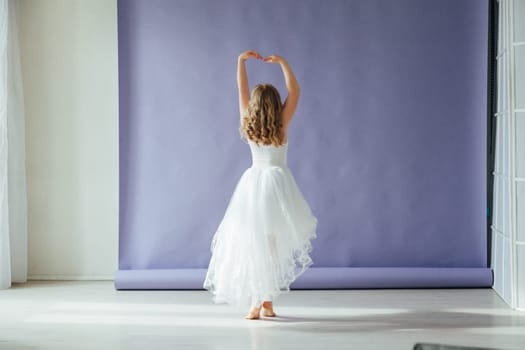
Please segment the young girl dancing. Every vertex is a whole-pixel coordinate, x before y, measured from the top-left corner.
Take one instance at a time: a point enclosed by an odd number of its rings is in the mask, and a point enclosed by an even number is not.
[[[290,284],[308,268],[313,262],[309,254],[312,250],[311,240],[316,237],[317,219],[312,212],[287,165],[288,136],[287,131],[299,101],[300,87],[288,62],[281,56],[271,55],[264,58],[253,49],[239,54],[238,61],[237,80],[239,93],[240,127],[241,138],[249,144],[253,163],[241,176],[232,194],[224,216],[212,238],[211,247],[212,254],[203,287],[212,292],[214,303],[226,303],[236,306],[252,306],[245,319],[259,319],[261,308],[265,317],[276,317],[272,303],[279,295],[290,291]],[[270,84],[257,84],[250,94],[245,64],[247,59],[257,59],[266,63],[279,64],[283,72],[288,93],[286,100],[282,103],[278,90]]]

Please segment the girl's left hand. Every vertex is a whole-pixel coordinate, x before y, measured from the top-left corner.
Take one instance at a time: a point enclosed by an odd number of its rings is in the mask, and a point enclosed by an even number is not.
[[[263,59],[262,55],[260,55],[257,51],[253,50],[249,50],[240,54],[239,57],[240,60],[246,60],[250,58]]]

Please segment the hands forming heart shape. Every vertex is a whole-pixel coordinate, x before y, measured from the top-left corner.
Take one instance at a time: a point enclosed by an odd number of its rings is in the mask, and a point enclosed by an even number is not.
[[[264,57],[254,50],[249,50],[244,52],[239,55],[239,59],[243,60],[243,61],[248,59],[251,58],[262,60],[267,63],[280,63],[284,61],[284,60],[285,59],[280,56],[276,55],[271,55]]]

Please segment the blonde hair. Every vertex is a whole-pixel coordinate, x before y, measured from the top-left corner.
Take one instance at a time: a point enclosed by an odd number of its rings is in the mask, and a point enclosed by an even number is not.
[[[272,84],[258,84],[253,89],[249,103],[242,118],[241,126],[239,128],[241,135],[253,141],[257,144],[280,146],[283,142],[283,136],[281,133],[282,123],[281,118],[282,104],[279,92]]]

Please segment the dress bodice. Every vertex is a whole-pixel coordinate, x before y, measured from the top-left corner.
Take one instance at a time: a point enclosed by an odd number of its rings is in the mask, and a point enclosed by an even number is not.
[[[252,166],[258,167],[277,166],[283,167],[287,166],[287,156],[288,142],[285,143],[277,147],[273,145],[265,145],[261,144],[257,145],[254,141],[249,140],[248,142],[250,147],[252,158]]]

